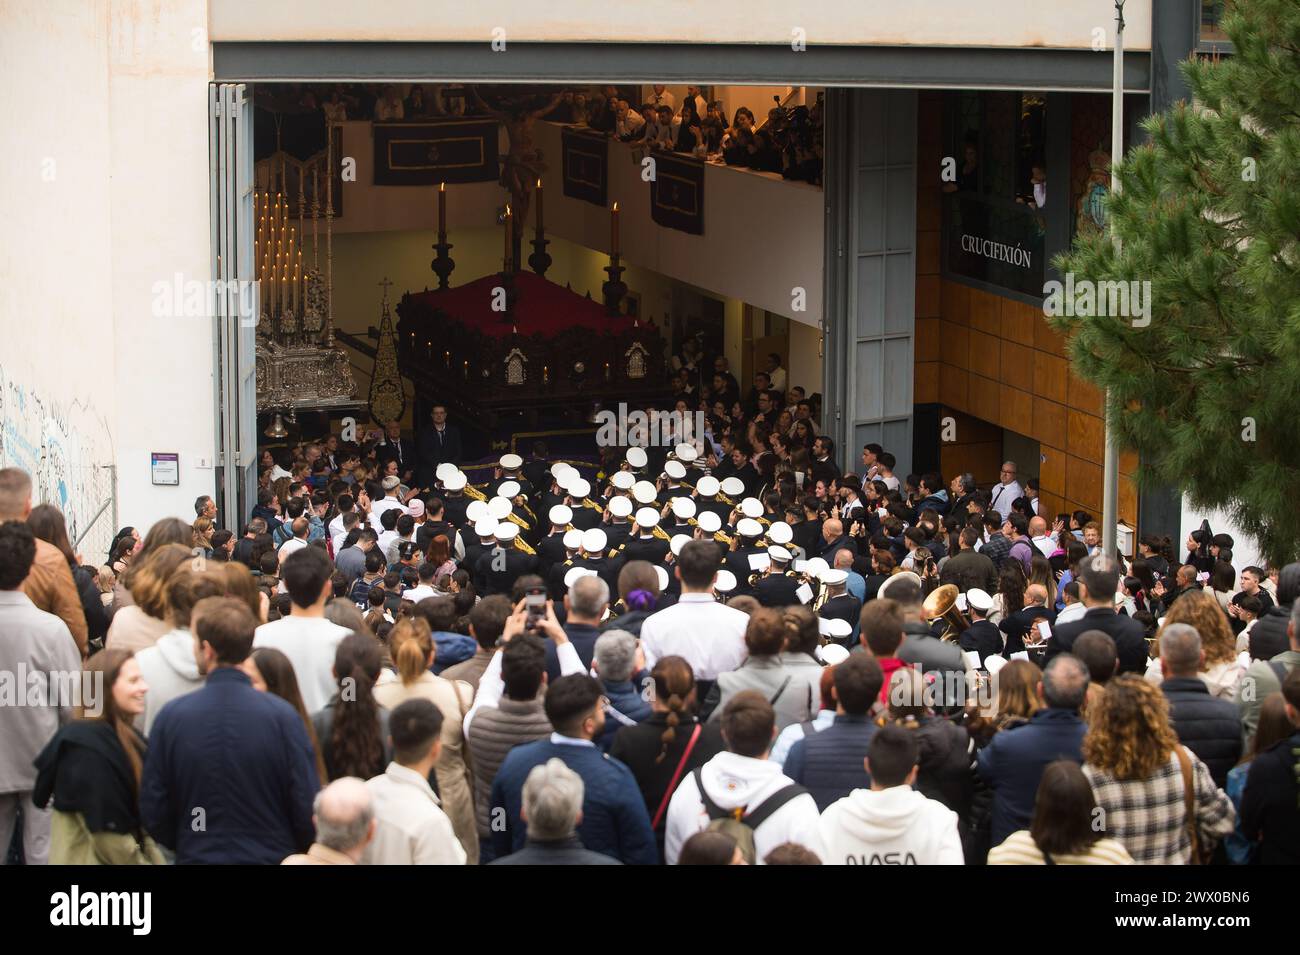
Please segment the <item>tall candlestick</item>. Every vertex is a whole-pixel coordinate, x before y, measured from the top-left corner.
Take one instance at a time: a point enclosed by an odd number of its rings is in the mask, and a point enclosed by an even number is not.
[[[513,224],[511,208],[508,203],[505,210],[504,223],[504,266],[503,271],[509,273],[512,269]]]
[[[611,254],[616,255],[619,253],[619,210],[617,200],[613,205],[611,216]]]
[[[445,237],[446,229],[445,181],[439,184],[438,197],[438,222],[439,242]]]
[[[539,177],[536,182],[536,229],[538,236],[542,235],[544,228],[543,208],[544,196],[542,180]]]

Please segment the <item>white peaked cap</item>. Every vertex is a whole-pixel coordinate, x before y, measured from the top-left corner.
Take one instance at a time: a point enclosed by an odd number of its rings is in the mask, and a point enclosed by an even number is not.
[[[635,477],[631,472],[620,470],[614,473],[610,479],[610,483],[616,488],[620,490],[630,490],[635,483]]]
[[[820,577],[821,582],[829,586],[836,586],[841,585],[847,582],[848,576],[847,571],[841,569],[829,568],[821,572]]]
[[[783,521],[778,521],[771,524],[767,532],[767,536],[772,543],[783,545],[790,543],[793,538],[793,531],[789,524]]]
[[[562,541],[565,547],[570,550],[576,550],[581,547],[583,532],[575,528],[568,531],[563,535]]]
[[[740,504],[740,511],[746,517],[756,519],[763,515],[763,507],[760,501],[752,497],[746,497]]]
[[[653,565],[658,581],[658,587],[661,593],[668,587],[669,577],[666,568],[659,564]]]
[[[688,496],[683,495],[672,498],[671,507],[674,514],[679,520],[686,520],[696,515],[697,511],[696,505],[693,499]]]
[[[512,505],[509,499],[502,497],[493,497],[488,502],[488,511],[491,516],[499,520],[505,519],[512,511]]]
[[[852,624],[847,620],[840,618],[819,618],[819,632],[830,637],[841,638],[849,636],[852,632]]]
[[[644,449],[637,447],[628,448],[626,455],[626,461],[635,469],[644,468],[648,462],[648,456]]]
[[[512,480],[501,482],[497,490],[497,495],[507,499],[512,499],[520,494],[521,489],[519,483]]]
[[[617,496],[609,500],[608,507],[609,510],[615,517],[624,518],[632,514],[633,510],[633,503],[629,498],[622,496]]]
[[[815,557],[807,560],[806,572],[815,577],[820,577],[823,573],[829,569],[829,565],[824,558],[819,557]]]
[[[969,606],[982,612],[988,611],[992,606],[992,597],[986,592],[979,588],[972,588],[966,592],[966,601]]]
[[[785,562],[792,560],[792,556],[788,550],[781,546],[773,544],[766,549],[772,561]]]
[[[554,463],[549,469],[552,477],[559,478],[565,471],[573,470],[572,466],[562,461]]]
[[[696,490],[699,495],[706,497],[713,497],[720,491],[720,485],[719,480],[711,475],[705,475],[696,483]]]
[[[505,470],[517,470],[523,465],[522,457],[517,454],[509,453],[502,456],[499,461],[499,465]]]
[[[835,666],[849,658],[851,652],[839,644],[827,644],[816,649],[815,653],[822,662],[828,666]],[[823,619],[823,623],[831,623]],[[827,632],[826,636],[834,636]],[[846,624],[848,621],[840,621]],[[851,625],[848,632],[851,633]]]
[[[704,511],[699,514],[697,518],[697,523],[699,527],[707,533],[712,534],[720,530],[722,522],[720,517],[714,512],[710,511]]]
[[[505,521],[498,524],[495,534],[498,541],[505,542],[512,541],[518,536],[519,530],[518,526],[512,522]]]
[[[684,545],[692,540],[691,536],[684,534],[677,534],[672,537],[670,541],[670,550],[674,556],[679,556]]]
[[[560,504],[552,507],[548,514],[549,519],[552,524],[559,525],[568,524],[572,519],[572,510],[566,505]]]
[[[564,574],[564,583],[567,588],[572,588],[576,581],[584,577],[591,576],[597,576],[596,572],[588,568],[577,566],[573,566]]]
[[[677,445],[673,451],[678,461],[689,463],[695,461],[698,456],[698,452],[696,448],[693,444],[685,443]]]
[[[720,488],[723,493],[730,497],[744,493],[744,482],[740,479],[734,476],[725,478],[721,483]]]
[[[671,460],[665,463],[664,473],[669,477],[675,480],[682,480],[686,475],[686,470],[684,466],[680,461],[675,460]]]
[[[635,518],[637,525],[642,528],[649,528],[657,526],[660,519],[660,515],[654,508],[648,507],[644,507],[637,510]]]
[[[496,530],[499,522],[496,518],[490,516],[486,516],[476,521],[474,526],[475,534],[481,538],[495,537]]]
[[[467,476],[462,472],[458,470],[454,473],[449,475],[443,480],[443,484],[446,489],[452,491],[458,491],[463,489],[467,483]]]
[[[911,571],[901,571],[888,577],[880,586],[878,593],[878,597],[886,597],[891,587],[903,580],[909,580],[914,583],[919,587],[922,587],[922,581],[920,577]]]
[[[607,545],[608,538],[605,532],[598,528],[592,528],[583,532],[582,541],[582,548],[589,553],[596,553],[604,551]]]
[[[437,480],[445,482],[450,475],[457,472],[458,468],[454,463],[448,462],[443,462],[436,467],[435,474]]]
[[[657,490],[652,482],[646,481],[637,481],[632,490],[633,496],[638,503],[645,504],[653,503],[657,498]]]
[[[475,499],[469,503],[466,509],[466,518],[471,522],[476,522],[484,517],[488,516],[488,506],[486,501]]]
[[[762,536],[763,532],[762,525],[756,520],[746,517],[739,520],[736,526],[737,532],[744,537],[754,538]]]
[[[580,477],[576,477],[567,484],[566,489],[570,495],[576,498],[585,498],[590,494],[591,490],[590,482]]]
[[[724,569],[719,569],[716,573],[714,584],[714,589],[724,593],[734,590],[737,585],[737,580],[735,576],[731,571]]]

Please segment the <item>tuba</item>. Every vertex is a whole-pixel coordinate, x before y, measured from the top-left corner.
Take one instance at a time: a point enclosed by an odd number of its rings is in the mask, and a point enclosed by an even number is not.
[[[957,606],[957,601],[960,591],[956,585],[948,584],[939,587],[925,598],[922,609],[923,618],[931,624],[941,619],[947,623],[942,636],[943,641],[957,642],[961,634],[971,626],[970,622]]]

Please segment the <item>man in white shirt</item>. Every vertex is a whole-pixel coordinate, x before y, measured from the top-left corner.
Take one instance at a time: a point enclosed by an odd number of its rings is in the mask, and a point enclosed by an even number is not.
[[[293,665],[305,708],[310,715],[325,707],[337,689],[333,672],[334,658],[338,644],[352,632],[325,619],[324,609],[333,594],[331,579],[334,568],[322,548],[305,547],[281,562],[281,578],[291,599],[290,616],[257,627],[254,638],[254,648],[270,647],[282,651]]]
[[[417,603],[426,598],[440,595],[434,588],[435,576],[439,567],[425,560],[418,568],[419,584],[402,594],[402,599]]]
[[[281,544],[277,554],[282,567],[286,559],[294,553],[308,546],[307,538],[310,530],[310,522],[305,516],[296,517],[291,525],[293,536]]]
[[[387,510],[393,509],[397,510],[402,514],[408,513],[408,509],[399,498],[400,478],[394,475],[383,478],[382,487],[386,495],[381,499],[372,503],[370,509],[370,519],[372,526],[379,526],[382,514]]]
[[[636,133],[645,125],[645,120],[639,112],[631,108],[626,100],[620,100],[617,109],[614,130],[615,136],[621,140],[628,140],[634,138]]]
[[[682,594],[677,604],[648,616],[641,626],[641,638],[646,670],[651,669],[659,658],[671,655],[680,655],[691,664],[697,683],[714,681],[719,674],[737,669],[748,656],[744,636],[749,620],[748,614],[719,603],[714,598],[712,587],[719,568],[718,548],[712,541],[696,540],[684,544],[677,559],[675,573],[681,584]]]
[[[671,92],[667,91],[665,86],[661,84],[652,86],[653,91],[646,101],[652,103],[657,107],[662,106],[668,107],[671,111],[675,112],[676,102],[675,97]]]
[[[767,360],[767,370],[770,380],[772,389],[785,395],[787,381],[787,371],[782,367],[781,356],[777,353],[769,353]]]
[[[355,512],[355,498],[350,494],[344,493],[339,496],[336,502],[339,510],[338,515],[331,520],[327,529],[336,555],[342,548],[342,543],[346,536],[348,529],[344,525],[345,515]]]
[[[428,780],[442,750],[440,738],[444,715],[430,700],[414,697],[397,706],[390,714],[389,726],[394,758],[383,775],[368,780],[366,785],[373,799],[377,829],[374,839],[366,848],[361,861],[369,865],[465,865],[467,855]]]
[[[1000,475],[1000,481],[992,490],[989,508],[996,511],[1004,517],[1011,513],[1013,502],[1023,496],[1023,490],[1016,478],[1017,474],[1017,465],[1011,461],[1007,461],[1001,466]]]
[[[707,828],[713,819],[730,817],[738,809],[744,811],[741,819],[753,827],[755,858],[749,861],[760,865],[772,849],[789,842],[799,844],[821,858],[825,857],[819,833],[819,815],[813,795],[795,783],[767,758],[776,735],[775,710],[758,691],[741,691],[728,702],[721,715],[721,731],[728,750],[713,757],[700,768],[683,776],[669,803],[665,834],[665,859],[668,865],[677,865],[683,844],[694,834]]]
[[[1029,529],[1032,543],[1043,556],[1050,558],[1057,548],[1057,543],[1047,534],[1048,526],[1044,518],[1036,516],[1029,520]]]

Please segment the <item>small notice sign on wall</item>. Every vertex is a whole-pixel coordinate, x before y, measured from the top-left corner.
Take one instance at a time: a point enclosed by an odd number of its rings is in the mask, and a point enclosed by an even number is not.
[[[179,455],[174,453],[151,452],[151,469],[152,485],[179,485]]]

